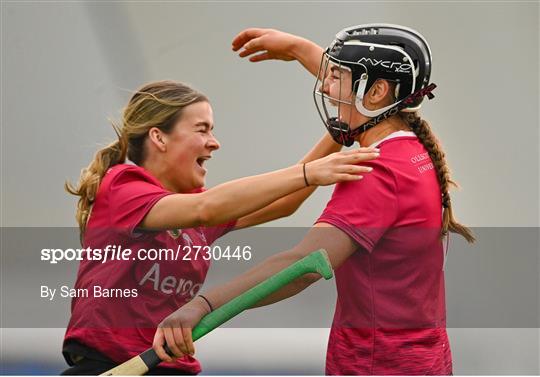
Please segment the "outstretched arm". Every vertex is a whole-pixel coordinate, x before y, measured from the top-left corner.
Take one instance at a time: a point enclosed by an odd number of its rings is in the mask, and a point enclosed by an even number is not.
[[[311,194],[316,190],[317,186],[309,186],[281,198],[261,209],[239,219],[236,224],[236,229],[244,228],[268,222],[280,218],[292,215]],[[298,164],[306,163],[336,152],[340,150],[342,146],[334,142],[330,135],[327,132],[319,141],[304,157]],[[362,157],[360,158],[359,163],[368,161],[378,156],[378,149],[374,148],[359,148]],[[365,167],[361,167],[361,176],[369,173],[372,168]]]
[[[331,263],[334,270],[343,264],[346,259],[358,249],[358,245],[345,233],[336,227],[323,223],[319,223],[312,228],[301,242],[292,249],[272,256],[245,273],[227,283],[209,290],[204,295],[215,309],[222,305],[295,262],[303,258],[311,252],[321,248],[326,249]],[[164,319],[157,330],[154,339],[153,348],[162,360],[170,361],[172,359],[164,352],[163,345],[165,341],[177,358],[188,353],[193,355],[194,351],[191,330],[209,310],[208,303],[201,298],[197,297]],[[320,278],[318,274],[313,273],[305,275],[258,303],[258,306],[267,305],[279,301],[297,294]]]
[[[240,57],[248,57],[251,62],[258,62],[266,60],[278,60],[289,61],[296,60],[302,64],[312,75],[317,76],[321,59],[323,53],[323,49],[312,41],[295,35],[272,29],[251,28],[241,31],[233,40],[232,45],[232,49],[239,52]]]
[[[150,210],[141,223],[141,227],[147,229],[173,229],[194,227],[200,225],[209,226],[221,224],[239,218],[256,211],[266,206],[282,197],[306,187],[302,165],[295,165],[291,167],[268,173],[239,179],[216,186],[202,193],[194,194],[175,194],[166,196],[159,200]],[[365,172],[367,168],[355,165],[367,158],[363,152],[355,150],[335,153],[325,157],[306,164],[306,176],[310,184],[317,185],[327,185],[344,181],[354,181],[359,179],[359,175]]]
[[[267,60],[299,61],[313,76],[318,74],[323,48],[304,38],[273,29],[250,28],[239,33],[232,42],[233,51],[239,51],[239,57],[249,57],[249,61],[256,62]],[[292,215],[309,196],[315,191],[316,187],[309,187],[290,194],[280,199],[256,212],[239,219],[236,226],[237,229],[253,226],[280,218]],[[328,133],[303,157],[300,163],[308,162],[340,150],[342,146],[334,142]],[[377,151],[365,149],[360,149],[369,154]],[[370,159],[366,156],[366,161]]]

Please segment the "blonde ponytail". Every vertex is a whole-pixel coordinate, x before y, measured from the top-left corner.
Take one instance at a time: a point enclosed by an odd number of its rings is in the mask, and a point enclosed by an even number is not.
[[[82,235],[83,234],[100,184],[103,177],[108,169],[115,165],[125,161],[127,152],[127,144],[120,139],[110,144],[96,153],[93,160],[86,168],[82,169],[78,184],[74,186],[67,181],[64,186],[65,190],[69,193],[79,197],[77,205],[76,218]]]

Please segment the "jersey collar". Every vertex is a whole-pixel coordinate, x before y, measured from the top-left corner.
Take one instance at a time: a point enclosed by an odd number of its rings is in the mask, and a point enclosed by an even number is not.
[[[412,131],[406,131],[400,130],[394,132],[382,139],[375,142],[368,147],[369,148],[375,147],[385,141],[399,137],[417,137],[415,133]]]

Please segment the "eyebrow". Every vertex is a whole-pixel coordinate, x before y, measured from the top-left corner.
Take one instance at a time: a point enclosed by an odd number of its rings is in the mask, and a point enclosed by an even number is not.
[[[339,67],[335,65],[332,65],[330,69],[333,74],[335,72],[333,71],[338,71],[340,73],[344,73],[349,71],[344,67]]]
[[[209,123],[202,121],[204,122],[197,122],[195,125],[195,127],[202,126],[206,128],[207,129],[213,130],[214,128],[214,126],[209,124]]]

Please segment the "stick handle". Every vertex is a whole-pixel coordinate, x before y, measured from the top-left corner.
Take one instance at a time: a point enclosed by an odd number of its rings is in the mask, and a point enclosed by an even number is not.
[[[321,249],[313,252],[238,296],[202,318],[192,332],[192,337],[194,341],[199,339],[208,333],[276,291],[288,284],[299,277],[307,273],[314,272],[318,273],[328,280],[333,276],[332,269],[325,250]],[[123,375],[127,374],[136,375],[143,375],[162,361],[151,347],[141,354],[114,368],[101,375]],[[125,369],[128,363],[132,364],[133,368]]]
[[[214,311],[205,316],[193,330],[192,335],[194,341],[200,338],[242,312],[251,307],[266,297],[303,275],[310,272],[319,272],[327,261],[326,251],[322,250],[318,250],[286,268],[231,300]],[[324,269],[325,275],[321,274],[326,279],[330,279],[332,276],[331,266],[329,269]]]

